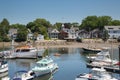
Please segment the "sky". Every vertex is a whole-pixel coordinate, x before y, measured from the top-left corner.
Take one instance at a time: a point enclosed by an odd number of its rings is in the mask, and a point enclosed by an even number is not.
[[[88,16],[94,16],[92,15],[101,16],[110,16],[114,19],[112,20],[120,20],[120,0],[0,0],[0,23],[5,17],[9,22],[11,24],[17,24],[15,23],[23,24],[27,25],[26,24],[33,21],[38,18],[43,18],[50,22],[51,24],[55,24],[57,22],[68,23],[68,22],[72,23],[74,22],[81,23],[83,19],[87,17]]]

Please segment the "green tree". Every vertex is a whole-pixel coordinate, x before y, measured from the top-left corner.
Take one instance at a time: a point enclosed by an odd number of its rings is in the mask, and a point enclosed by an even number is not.
[[[20,31],[17,33],[17,37],[15,41],[20,42],[28,40],[27,39],[27,35],[24,31]]]
[[[8,33],[9,27],[9,21],[5,18],[4,18],[1,23],[1,25],[4,29],[5,33]]]
[[[80,26],[79,23],[75,22],[71,24],[75,27],[79,27]]]
[[[102,40],[105,42],[109,39],[109,35],[107,30],[104,29],[103,32]]]
[[[58,22],[54,24],[53,27],[54,28],[55,28],[60,31],[62,26],[62,25],[63,24]]]
[[[48,21],[44,19],[39,18],[34,21],[27,24],[26,27],[30,29],[32,33],[38,32],[36,33],[41,34],[43,34],[45,36],[45,40],[48,36],[47,33],[47,28],[52,27],[52,26],[49,21]]]
[[[0,40],[3,41],[10,41],[10,40],[7,35],[8,34],[9,26],[9,22],[5,17],[0,24],[0,37],[1,39]]]
[[[38,25],[39,25],[39,24],[44,26],[44,27],[48,28],[52,26],[49,21],[48,21],[45,19],[44,19],[39,18],[35,20],[34,23]]]
[[[99,16],[98,19],[98,28],[101,30],[105,29],[104,28],[104,26],[109,25],[110,25],[110,23],[112,20],[113,19],[109,16]]]
[[[48,39],[48,37],[47,28],[43,26],[40,27],[41,33],[43,36],[44,34],[44,38],[47,39]]]
[[[69,28],[70,29],[72,25],[71,23],[64,23],[64,27],[67,28]]]
[[[82,20],[82,25],[81,23],[80,27],[88,31],[91,30],[95,29],[96,28],[97,28],[98,19],[97,16],[87,16],[86,18]]]
[[[120,26],[120,20],[115,20],[111,21],[110,25],[113,26],[113,25],[116,26]]]
[[[26,25],[18,24],[15,24],[11,25],[11,28],[16,28],[18,30],[17,33],[17,39],[16,37],[15,41],[20,42],[28,40],[27,39],[28,29],[24,26]]]

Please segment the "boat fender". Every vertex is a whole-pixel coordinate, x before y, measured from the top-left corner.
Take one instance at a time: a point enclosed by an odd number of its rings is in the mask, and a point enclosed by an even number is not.
[[[92,74],[89,74],[89,78],[92,78]]]

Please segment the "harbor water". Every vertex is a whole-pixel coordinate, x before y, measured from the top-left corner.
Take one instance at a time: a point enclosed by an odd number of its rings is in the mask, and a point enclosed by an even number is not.
[[[54,74],[49,74],[35,78],[34,80],[52,80],[50,79],[55,80],[75,80],[75,78],[78,74],[82,73],[86,73],[90,72],[91,69],[86,67],[86,65],[87,61],[88,61],[86,57],[87,55],[86,56],[83,52],[82,54],[82,49],[78,48],[51,48],[47,49],[43,55],[46,56],[50,56],[54,61],[54,62],[58,64],[59,68]],[[16,72],[22,70],[29,71],[34,65],[36,61],[40,60],[40,58],[36,59],[10,59],[8,60],[9,68],[8,75],[4,77],[8,77],[13,78]],[[115,59],[118,59],[118,53],[119,53],[118,49],[114,49],[113,52],[114,52],[113,56],[114,54],[113,58]],[[118,77],[119,77],[119,74],[112,73],[113,76]],[[59,56],[55,56],[54,54],[60,54]]]

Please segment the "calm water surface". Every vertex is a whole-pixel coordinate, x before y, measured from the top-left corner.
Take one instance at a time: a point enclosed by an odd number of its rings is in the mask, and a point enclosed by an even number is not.
[[[51,48],[47,50],[45,54],[49,55],[54,61],[55,62],[57,63],[59,67],[58,71],[54,74],[53,75],[51,74],[46,75],[41,77],[39,77],[33,80],[49,80],[49,78],[53,78],[55,80],[75,80],[75,78],[77,74],[90,72],[90,69],[86,67],[87,60],[85,55],[83,55],[80,48]],[[8,75],[11,79],[17,71],[24,70],[28,71],[29,70],[34,66],[35,62],[39,60],[40,59],[11,59],[13,60],[8,60],[9,66],[9,70]],[[119,59],[117,58],[118,56],[118,49],[114,49],[114,58]],[[58,57],[53,55],[56,53],[60,53],[62,55]],[[115,76],[119,76],[117,75],[115,74]]]

